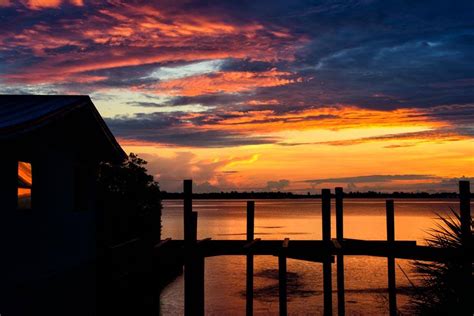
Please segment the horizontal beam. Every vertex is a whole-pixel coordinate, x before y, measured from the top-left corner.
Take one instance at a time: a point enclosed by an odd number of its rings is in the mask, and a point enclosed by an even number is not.
[[[432,261],[438,261],[440,262],[461,257],[463,253],[455,249],[447,249],[424,246],[417,246],[415,241],[393,241],[395,242],[380,241],[346,240],[346,239],[340,242],[341,248],[335,250],[333,254],[373,256],[382,257],[386,257],[391,256],[395,258],[406,259]]]
[[[159,248],[162,247],[172,240],[171,238],[167,238],[167,239],[161,241],[154,246],[155,248]]]
[[[249,241],[246,242],[248,243],[245,243],[243,247],[246,249],[250,249],[251,248],[262,239],[258,238],[256,238],[256,239]]]
[[[201,248],[200,251],[206,256],[233,255],[246,255],[250,252],[255,255],[279,255],[282,250],[282,241],[278,240],[259,240],[258,242],[252,243],[251,248],[248,247],[248,242],[244,240],[216,240],[209,243],[207,243],[205,248]],[[316,260],[320,257],[322,261],[322,254],[318,251],[325,251],[322,247],[322,242],[301,241],[294,244],[293,240],[286,249],[285,247],[285,252],[288,257],[308,256]],[[327,254],[327,249],[325,253]]]
[[[291,240],[287,245],[285,252],[288,258],[312,261],[317,262],[323,262],[324,256],[331,255],[370,256],[385,257],[392,256],[396,258],[407,259],[431,261],[443,261],[451,259],[460,258],[463,254],[455,249],[448,249],[436,248],[425,246],[417,246],[415,241],[397,241],[390,243],[384,240],[375,240],[371,241],[348,239],[344,239],[343,241],[339,241],[337,246],[332,243],[328,244],[320,240]],[[257,242],[251,242],[251,247],[249,247],[249,242],[245,240],[207,240],[197,244],[195,250],[203,256],[207,257],[227,255],[246,255],[250,253],[254,255],[271,255],[278,256],[282,250],[282,240],[260,240]],[[183,256],[185,251],[184,246],[184,241],[180,240],[168,240],[165,247],[155,248],[156,254],[165,256],[168,255]]]

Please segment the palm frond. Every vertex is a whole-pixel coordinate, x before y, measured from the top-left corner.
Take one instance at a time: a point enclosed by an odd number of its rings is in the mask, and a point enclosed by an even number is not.
[[[421,315],[432,315],[457,314],[457,309],[459,309],[459,299],[461,295],[463,281],[462,266],[461,262],[454,260],[447,260],[444,262],[428,262],[416,261],[413,263],[415,275],[420,281],[420,285],[414,293],[412,297],[412,305],[415,312]],[[434,228],[427,231],[428,237],[424,240],[429,247],[456,249],[462,247],[461,238],[462,235],[460,215],[450,207],[450,214],[446,215],[435,213],[437,222]],[[472,223],[471,225],[471,235],[472,233]]]

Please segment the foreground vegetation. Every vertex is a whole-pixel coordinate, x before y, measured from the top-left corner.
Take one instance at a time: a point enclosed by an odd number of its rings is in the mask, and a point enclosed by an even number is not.
[[[101,164],[99,169],[98,186],[98,199],[102,213],[102,227],[98,228],[102,235],[102,241],[107,245],[115,244],[135,238],[140,238],[144,237],[155,240],[160,240],[161,220],[161,212],[162,208],[161,199],[161,193],[158,183],[154,181],[153,176],[148,174],[146,167],[147,162],[131,152],[128,158],[118,164],[106,163]]]
[[[418,278],[420,278],[421,286],[416,288],[412,297],[412,306],[415,313],[422,315],[459,315],[463,314],[462,306],[460,301],[463,294],[465,278],[465,274],[463,274],[463,263],[459,260],[448,260],[442,263],[430,262],[424,262],[418,261],[414,263],[414,268]],[[435,228],[429,232],[430,236],[426,241],[428,246],[442,248],[460,249],[462,247],[461,240],[461,216],[452,210],[452,215],[444,216],[438,215],[438,222]],[[472,222],[471,224],[471,236],[472,234]],[[472,275],[470,281],[472,285]]]

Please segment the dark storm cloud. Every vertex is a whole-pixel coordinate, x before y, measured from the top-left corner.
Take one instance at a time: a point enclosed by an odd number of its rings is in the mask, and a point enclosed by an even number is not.
[[[380,109],[390,109],[404,107],[430,107],[439,105],[471,103],[474,98],[472,75],[474,71],[474,36],[470,14],[473,8],[472,2],[460,1],[454,4],[441,1],[400,2],[396,1],[369,1],[322,2],[316,6],[295,1],[290,8],[284,8],[280,2],[272,6],[268,15],[263,14],[263,18],[279,15],[283,25],[310,38],[308,45],[298,51],[296,61],[286,66],[311,79],[297,85],[260,89],[256,96],[276,97],[284,104],[322,105],[340,103]]]
[[[270,70],[275,67],[275,64],[269,62],[261,61],[254,61],[247,59],[230,59],[222,66],[221,70],[226,71],[239,71],[258,72],[262,72]]]
[[[277,117],[278,118],[273,118],[254,120],[247,121],[243,122],[238,122],[227,125],[239,125],[256,124],[279,123],[294,123],[308,121],[316,121],[328,119],[335,119],[339,117],[340,116],[328,114],[323,114],[325,115],[307,116],[298,116],[281,118]]]
[[[166,114],[162,113],[144,114],[139,114],[132,118],[126,117],[119,117],[106,120],[108,125],[116,136],[125,140],[136,141],[141,141],[164,144],[193,147],[226,147],[275,143],[279,139],[272,137],[249,136],[238,132],[217,130],[201,130],[195,127],[191,127],[186,124],[187,118],[183,117],[184,113],[176,112]]]
[[[222,106],[222,107],[235,104],[247,100],[249,94],[221,94],[217,93],[215,94],[208,94],[196,96],[181,96],[175,97],[165,103],[168,106],[188,105],[193,104],[200,104],[210,106]]]

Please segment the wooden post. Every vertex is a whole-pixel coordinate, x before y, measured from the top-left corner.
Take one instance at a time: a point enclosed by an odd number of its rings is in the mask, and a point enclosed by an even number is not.
[[[185,243],[185,267],[184,280],[185,294],[184,292],[185,300],[185,315],[191,315],[196,306],[195,305],[194,285],[195,283],[195,270],[193,266],[193,249],[197,238],[196,234],[198,230],[194,228],[195,220],[197,225],[197,215],[195,219],[192,210],[192,180],[183,180],[183,191],[184,195],[183,204],[184,239]]]
[[[194,303],[195,307],[193,315],[197,315],[199,316],[204,315],[205,311],[205,284],[204,280],[205,276],[205,257],[200,254],[196,246],[197,240],[197,227],[198,212],[192,212],[192,228],[193,226],[192,234],[194,247],[193,252],[193,263],[192,261],[194,278],[193,283],[194,283],[193,288],[194,289],[193,294],[195,297]]]
[[[254,263],[252,254],[248,254],[246,258],[247,260],[246,285],[246,315],[249,316],[253,315],[253,281]],[[251,241],[254,240],[254,211],[255,205],[254,201],[247,201],[247,241]]]
[[[254,238],[254,218],[255,206],[255,202],[253,201],[247,201],[247,241],[252,241]]]
[[[341,254],[337,254],[337,287],[338,309],[338,316],[345,316],[345,294],[344,271],[344,256]],[[341,245],[344,239],[343,234],[343,189],[340,187],[335,188],[336,210],[336,232],[337,240]]]
[[[189,234],[189,240],[194,247],[197,241],[197,225],[198,213],[194,211],[192,211],[190,215]]]
[[[194,293],[196,296],[196,312],[192,314],[201,316],[205,315],[205,257],[201,255],[197,255],[195,264],[196,266],[196,289]]]
[[[461,301],[463,313],[463,315],[472,315],[473,310],[470,295],[472,295],[472,265],[471,261],[472,249],[472,237],[471,233],[472,221],[470,207],[470,181],[459,181],[460,205],[461,231],[461,239],[463,251],[463,285]]]
[[[191,221],[190,216],[191,218],[192,208],[192,180],[184,180],[183,183],[183,190],[184,196],[183,203],[184,213],[183,211],[184,233],[184,239],[185,241],[190,240],[191,236],[190,237],[192,227],[190,225]]]
[[[192,180],[183,180],[183,221],[185,248],[185,264],[184,283],[185,315],[191,315],[193,308],[193,282],[192,259],[191,250],[193,246],[193,237],[192,202]]]
[[[278,258],[279,268],[279,312],[280,316],[286,316],[287,314],[287,272],[286,253],[281,253]]]
[[[393,255],[389,255],[387,258],[388,262],[388,279],[389,301],[389,312],[390,316],[396,316],[397,314],[396,292],[395,271],[395,259]],[[392,246],[395,240],[394,215],[394,200],[386,200],[386,213],[387,235],[387,242]]]
[[[461,231],[462,229],[462,241],[464,246],[471,246],[471,226],[472,224],[470,206],[470,181],[459,181],[460,201]]]
[[[185,256],[184,287],[185,311],[185,315],[188,316],[192,315],[195,308],[196,307],[195,302],[194,288],[195,286],[195,270],[193,265],[193,261],[194,257],[192,253],[194,247],[193,246],[192,229],[191,225],[193,221],[193,216],[192,212],[188,215],[184,214],[185,222],[185,229],[188,231],[185,231]]]
[[[331,260],[331,256],[329,252],[329,248],[331,245],[331,194],[329,189],[322,189],[322,229],[323,241],[326,243],[327,247],[328,254],[323,262],[323,276],[324,298],[324,315],[332,315],[332,283]]]
[[[192,293],[190,293],[192,302],[192,306],[191,311],[192,315],[204,315],[204,293],[205,289],[204,286],[205,258],[198,253],[197,244],[197,225],[198,213],[194,211],[191,214],[191,229],[190,227],[191,245],[190,253],[191,255],[190,259],[191,275],[191,287]]]
[[[323,241],[326,241],[328,244],[331,240],[331,194],[329,189],[322,189],[322,229]]]
[[[204,257],[198,254],[196,246],[197,238],[197,221],[198,213],[192,211],[192,180],[184,180],[183,185],[184,198],[183,205],[184,236],[185,244],[185,273],[184,277],[185,297],[185,316],[196,315],[204,315]]]

